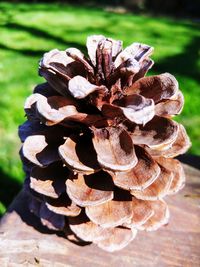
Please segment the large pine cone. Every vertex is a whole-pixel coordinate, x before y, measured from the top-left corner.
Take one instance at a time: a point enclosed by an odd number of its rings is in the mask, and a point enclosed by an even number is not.
[[[39,64],[39,72],[48,82],[37,86],[32,94],[25,103],[25,109],[28,119],[19,129],[19,134],[23,144],[21,151],[21,156],[27,177],[25,183],[25,187],[31,195],[30,209],[40,217],[43,224],[52,229],[57,229],[65,231],[68,224],[75,235],[82,240],[94,242],[101,248],[110,251],[118,250],[126,246],[135,236],[138,230],[155,230],[167,223],[169,216],[167,204],[162,199],[167,195],[175,193],[183,187],[185,178],[182,166],[174,157],[185,152],[190,147],[190,142],[183,126],[172,120],[173,116],[181,112],[183,104],[183,95],[179,89],[177,80],[170,73],[147,77],[143,77],[154,62],[149,57],[154,49],[146,44],[134,43],[122,51],[122,42],[99,35],[87,38],[88,59],[77,48],[70,48],[65,51],[53,50],[45,54]]]

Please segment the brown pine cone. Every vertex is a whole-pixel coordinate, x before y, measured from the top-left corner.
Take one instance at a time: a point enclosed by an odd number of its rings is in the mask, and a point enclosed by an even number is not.
[[[39,85],[35,88],[34,93],[26,100],[25,109],[28,119],[19,129],[19,133],[22,143],[21,156],[27,177],[25,183],[25,187],[32,196],[30,208],[40,218],[42,223],[51,229],[56,229],[66,231],[67,224],[78,238],[96,243],[99,247],[108,251],[115,251],[123,248],[136,236],[137,230],[155,230],[168,222],[169,214],[167,205],[162,198],[166,196],[177,192],[184,186],[185,178],[182,166],[174,157],[185,152],[190,147],[190,141],[183,126],[172,120],[173,116],[181,112],[184,100],[175,77],[168,73],[154,76],[144,77],[153,62],[149,57],[154,49],[146,44],[134,43],[122,51],[122,42],[99,35],[94,35],[87,38],[88,59],[77,48],[70,48],[65,51],[53,50],[45,54],[39,64],[39,74],[46,78],[47,83]]]

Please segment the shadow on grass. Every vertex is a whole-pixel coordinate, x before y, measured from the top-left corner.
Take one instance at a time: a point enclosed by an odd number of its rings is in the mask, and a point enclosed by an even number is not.
[[[196,81],[200,81],[200,74],[198,68],[198,61],[200,42],[200,36],[195,36],[190,43],[186,45],[182,53],[164,58],[164,59],[159,61],[154,67],[154,71],[159,72],[168,72],[195,79]],[[86,52],[86,46],[76,42],[72,42],[62,37],[51,34],[51,33],[33,26],[23,25],[15,22],[9,21],[0,27],[5,27],[8,29],[15,29],[19,31],[23,31],[28,33],[35,37],[41,37],[49,41],[54,41],[58,43],[67,47],[75,47],[79,49],[84,53]],[[34,50],[30,48],[26,49],[22,49],[14,48],[8,45],[2,44],[0,42],[0,48],[3,49],[16,52],[24,55],[41,57],[46,51],[40,49]],[[105,34],[102,28],[96,28],[96,31]],[[192,25],[187,27],[190,27],[192,31]],[[194,25],[194,29],[196,30],[196,25]],[[154,35],[153,31],[151,35]],[[73,30],[70,31],[73,32]]]
[[[69,47],[75,47],[85,52],[85,46],[75,42],[71,42],[66,40],[62,38],[51,34],[43,30],[28,26],[22,25],[15,23],[7,23],[3,25],[8,29],[15,29],[20,31],[24,31],[29,33],[36,37],[41,37],[49,41],[53,41],[52,40],[58,43],[58,44],[62,44],[66,46],[66,48]],[[16,52],[22,54],[22,55],[33,56],[41,57],[45,52],[48,52],[46,50],[36,49],[38,50],[28,49],[20,49],[14,48],[4,44],[0,43],[0,49],[4,49],[4,50]]]
[[[6,50],[7,51],[16,52],[26,56],[34,56],[40,58],[41,58],[44,53],[48,51],[43,50],[39,50],[25,49],[22,50],[22,49],[13,48],[5,45],[4,44],[0,44],[0,49]]]
[[[157,65],[154,66],[154,70],[160,72],[168,72],[192,78],[198,81],[200,81],[200,74],[198,64],[199,53],[200,41],[200,36],[195,36],[192,40],[185,48],[183,52],[177,55],[168,57],[163,59],[159,61]]]
[[[67,40],[59,36],[56,36],[48,32],[41,29],[36,28],[31,26],[24,25],[14,22],[8,22],[3,25],[8,29],[15,29],[20,31],[24,31],[29,33],[36,37],[41,37],[45,39],[48,39],[48,41],[54,41],[60,44],[71,47],[75,47],[81,50],[85,50],[85,46],[80,44],[76,42],[67,41]]]
[[[14,1],[10,3],[5,1],[6,2],[1,3],[0,1],[0,10],[5,13],[5,12],[9,13],[12,8],[14,7],[16,12],[34,12],[41,11],[48,12],[48,11],[52,12],[52,11],[56,12],[62,10],[68,10],[66,11],[74,10],[74,8],[81,9],[82,12],[88,12],[88,10],[102,10],[102,6],[98,6],[95,4],[85,2],[86,3],[68,3],[64,1],[35,1],[35,4],[33,1],[29,3],[28,1]]]
[[[19,191],[21,190],[22,186],[20,182],[18,182],[6,173],[0,168],[0,202],[5,206],[6,210],[10,204]]]

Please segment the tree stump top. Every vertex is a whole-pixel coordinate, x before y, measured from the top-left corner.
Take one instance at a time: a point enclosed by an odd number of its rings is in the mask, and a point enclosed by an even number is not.
[[[13,202],[7,212],[2,219],[0,225],[0,267],[34,266],[49,267],[83,267],[101,267],[105,266],[114,267],[142,267],[183,266],[185,267],[200,266],[200,252],[199,254],[200,243],[200,171],[186,165],[184,165],[187,181],[185,188],[176,195],[165,198],[169,205],[171,216],[169,224],[155,232],[147,232],[139,231],[135,239],[124,249],[118,252],[109,253],[102,250],[93,244],[85,246],[79,246],[56,234],[45,229],[34,215],[29,212],[27,205],[27,197],[26,193],[22,191]]]

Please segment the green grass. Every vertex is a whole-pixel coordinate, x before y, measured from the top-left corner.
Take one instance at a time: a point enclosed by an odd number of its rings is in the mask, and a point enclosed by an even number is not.
[[[0,113],[1,114],[0,125],[0,211],[3,212],[12,198],[20,188],[24,176],[18,154],[20,144],[17,134],[17,128],[24,120],[24,116],[23,105],[26,97],[29,95],[36,84],[44,80],[37,75],[38,62],[44,52],[54,48],[64,49],[73,46],[84,49],[86,37],[91,34],[101,34],[123,40],[125,46],[135,41],[142,42],[154,46],[155,50],[153,57],[155,64],[151,74],[159,73],[167,71],[175,75],[185,96],[185,107],[182,113],[177,120],[185,125],[192,141],[193,145],[189,152],[200,155],[200,118],[199,114],[200,94],[200,76],[198,72],[198,67],[200,67],[200,60],[198,60],[200,43],[200,36],[199,25],[186,20],[178,20],[167,18],[155,18],[148,16],[142,16],[130,14],[113,14],[97,8],[75,7],[66,5],[52,4],[18,4],[0,3]]]

